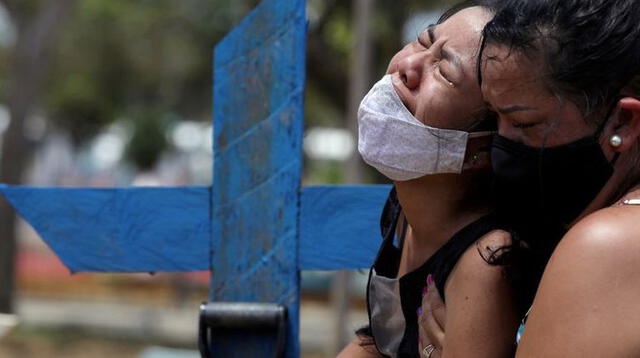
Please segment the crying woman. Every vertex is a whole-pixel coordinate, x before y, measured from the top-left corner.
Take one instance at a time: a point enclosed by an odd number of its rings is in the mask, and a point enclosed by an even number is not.
[[[359,151],[365,161],[395,183],[381,216],[382,244],[370,273],[367,296],[369,325],[357,332],[357,336],[337,357],[436,357],[436,348],[418,328],[418,312],[427,281],[435,283],[434,287],[446,301],[446,341],[444,345],[448,355],[459,357],[509,357],[513,355],[517,327],[531,301],[536,281],[523,274],[532,263],[521,237],[493,212],[489,198],[492,177],[489,154],[496,123],[485,107],[476,73],[481,31],[494,14],[491,1],[467,1],[447,11],[437,24],[429,27],[391,60],[387,74],[374,86],[362,101],[359,111]]]

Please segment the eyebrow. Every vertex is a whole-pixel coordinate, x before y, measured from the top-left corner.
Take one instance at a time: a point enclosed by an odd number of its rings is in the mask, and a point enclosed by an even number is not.
[[[432,24],[427,27],[427,31],[429,38],[430,42],[433,44],[435,41],[435,35],[434,30],[436,25]]]
[[[500,108],[496,108],[496,111],[501,114],[508,114],[516,112],[525,111],[538,110],[538,108],[534,107],[519,105],[514,105]],[[489,102],[485,104],[489,105]]]
[[[442,59],[446,60],[451,63],[456,67],[464,74],[464,69],[461,62],[460,57],[456,53],[444,48],[444,46],[440,49]],[[436,41],[434,29],[435,29],[435,25],[430,25],[427,29],[428,34],[430,40],[432,44]]]

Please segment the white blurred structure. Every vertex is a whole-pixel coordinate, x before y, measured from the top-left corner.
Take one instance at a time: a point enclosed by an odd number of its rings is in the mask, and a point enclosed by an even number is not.
[[[0,312],[0,339],[8,333],[18,324],[18,319],[16,315],[8,314],[1,314]]]
[[[13,46],[16,40],[16,30],[11,21],[8,13],[4,6],[0,6],[0,47],[9,47]]]
[[[212,168],[212,139],[213,133],[211,124],[192,121],[181,121],[169,127],[166,134],[170,144],[153,169],[145,172],[139,172],[124,160],[126,148],[132,136],[132,129],[121,121],[117,121],[100,132],[89,144],[78,148],[74,147],[68,134],[55,128],[46,128],[47,133],[41,139],[33,139],[37,146],[33,164],[25,184],[40,186],[156,186],[207,185],[211,184]],[[0,105],[0,143],[2,138],[2,133],[8,125],[9,120],[6,108]],[[38,135],[40,119],[35,118],[33,128],[34,136]]]
[[[347,129],[315,127],[308,130],[304,139],[303,147],[305,152],[311,159],[345,161],[351,156],[355,149],[355,141],[351,133]]]

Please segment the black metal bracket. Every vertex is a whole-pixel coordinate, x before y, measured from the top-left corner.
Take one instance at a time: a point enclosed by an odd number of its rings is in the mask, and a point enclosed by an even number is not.
[[[286,341],[287,311],[286,307],[281,305],[268,303],[242,303],[206,302],[201,304],[200,308],[199,329],[199,347],[202,358],[213,358],[211,351],[211,340],[216,331],[227,331],[231,330],[240,331],[249,331],[274,332],[276,336],[276,349],[275,356],[279,358],[284,356]]]

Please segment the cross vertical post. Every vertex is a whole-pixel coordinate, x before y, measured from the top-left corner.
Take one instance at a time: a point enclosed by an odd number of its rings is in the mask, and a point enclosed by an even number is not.
[[[299,294],[298,243],[303,134],[306,25],[304,0],[266,0],[250,13],[215,49],[214,70],[214,166],[212,194],[212,273],[210,300],[215,301],[280,303],[288,308],[286,357],[299,357]],[[215,338],[213,353],[215,357],[256,357],[273,355],[276,343],[264,336],[228,333]]]

